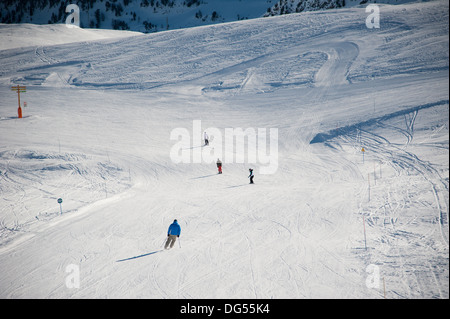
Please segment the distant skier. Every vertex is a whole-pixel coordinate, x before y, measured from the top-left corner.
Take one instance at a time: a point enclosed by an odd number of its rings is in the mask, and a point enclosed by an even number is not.
[[[222,174],[222,163],[219,158],[217,161],[218,174]]]
[[[250,174],[249,174],[248,178],[250,178],[250,184],[254,184],[253,179],[254,178],[253,169],[250,168],[249,171]]]
[[[166,249],[172,248],[174,245],[177,238],[178,237],[179,237],[181,232],[181,228],[176,219],[175,219],[173,223],[169,226],[168,233],[168,237],[164,248]]]
[[[204,138],[205,146],[208,146],[209,144],[209,138],[205,130],[204,134]]]

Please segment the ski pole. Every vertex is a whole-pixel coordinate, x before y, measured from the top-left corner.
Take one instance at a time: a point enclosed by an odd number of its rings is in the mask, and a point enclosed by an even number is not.
[[[179,237],[178,236],[179,247],[181,250],[181,242]]]

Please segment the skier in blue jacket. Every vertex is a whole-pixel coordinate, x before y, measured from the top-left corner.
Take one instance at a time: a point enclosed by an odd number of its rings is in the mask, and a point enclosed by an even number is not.
[[[168,233],[168,237],[164,248],[167,249],[168,249],[170,245],[170,249],[171,248],[173,247],[177,238],[178,237],[179,237],[181,232],[181,228],[176,219],[175,219],[173,223],[169,226]]]

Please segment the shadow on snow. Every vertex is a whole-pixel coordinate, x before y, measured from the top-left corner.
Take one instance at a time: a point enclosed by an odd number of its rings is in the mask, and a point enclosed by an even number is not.
[[[164,250],[159,250],[157,251],[156,251],[140,255],[132,257],[119,260],[115,261],[117,262],[120,262],[127,261],[140,258],[147,256],[163,251]]]

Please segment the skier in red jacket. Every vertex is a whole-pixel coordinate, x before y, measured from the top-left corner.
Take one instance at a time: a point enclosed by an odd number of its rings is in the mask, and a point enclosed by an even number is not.
[[[217,161],[218,174],[222,174],[222,163],[219,158]]]

